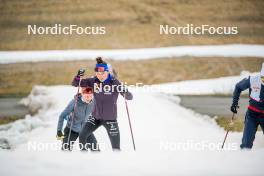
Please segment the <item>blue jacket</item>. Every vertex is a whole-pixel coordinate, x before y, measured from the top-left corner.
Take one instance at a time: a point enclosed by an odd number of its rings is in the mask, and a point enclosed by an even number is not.
[[[250,77],[242,80],[236,84],[235,89],[233,93],[233,103],[234,105],[238,105],[238,103],[241,92],[247,89],[249,89],[249,107],[252,107],[256,109],[257,110],[264,111],[264,85],[262,84],[261,83],[260,97],[259,95],[260,100],[258,101],[252,98],[251,99],[252,86],[250,81]]]
[[[92,114],[96,119],[105,120],[116,120],[117,116],[117,100],[119,93],[123,96],[128,100],[132,100],[133,99],[133,95],[123,86],[121,84],[118,80],[112,77],[108,77],[108,79],[102,83],[95,77],[91,77],[91,78],[82,79],[81,83],[80,84],[81,87],[86,87],[88,86],[93,88],[94,94],[95,106],[93,111]],[[78,86],[80,79],[77,75],[73,80],[72,83],[73,86]],[[109,88],[107,92],[106,89],[102,89],[94,90],[97,84],[97,88],[102,87]],[[117,88],[122,88],[121,90]]]
[[[84,123],[91,114],[92,111],[94,107],[94,103],[93,99],[90,103],[83,102],[80,94],[79,93],[77,102],[76,111],[74,116],[73,118],[73,113],[74,109],[75,99],[71,100],[70,102],[61,114],[60,114],[58,122],[57,131],[62,131],[64,120],[67,120],[67,127],[69,127],[70,129],[72,119],[73,119],[72,130],[73,131],[79,133]]]

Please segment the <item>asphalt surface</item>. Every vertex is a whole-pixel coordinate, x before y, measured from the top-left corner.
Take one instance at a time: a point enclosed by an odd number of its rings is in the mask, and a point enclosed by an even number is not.
[[[19,104],[19,100],[20,102],[21,98],[0,98],[0,118],[14,116],[18,117],[22,117],[29,113],[28,108],[24,106]]]
[[[232,103],[232,97],[220,96],[180,96],[181,100],[181,105],[189,109],[191,109],[201,114],[205,114],[213,117],[215,116],[228,117],[232,116],[232,112],[230,111],[230,107]],[[239,103],[240,109],[239,107],[238,114],[241,118],[245,113],[247,109],[248,103],[248,98],[244,97],[241,97]]]

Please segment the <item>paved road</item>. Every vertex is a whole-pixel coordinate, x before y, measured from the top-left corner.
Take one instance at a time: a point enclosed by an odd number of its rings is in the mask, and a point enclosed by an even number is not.
[[[185,107],[193,110],[199,113],[204,114],[211,116],[218,116],[229,117],[233,114],[230,111],[230,106],[232,101],[232,97],[214,96],[180,96],[181,100],[181,105]],[[245,113],[248,105],[248,98],[244,97],[242,97],[239,102],[240,109],[238,115],[242,117]]]
[[[0,118],[5,117],[13,116],[22,117],[29,113],[28,109],[24,106],[23,105],[19,105],[18,102],[22,99],[18,98],[0,98]]]

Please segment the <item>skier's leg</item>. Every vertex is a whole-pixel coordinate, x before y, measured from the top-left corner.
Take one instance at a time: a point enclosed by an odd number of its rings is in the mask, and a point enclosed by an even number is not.
[[[89,136],[101,125],[99,120],[97,120],[93,117],[89,117],[87,121],[84,125],[79,135],[79,139],[80,147],[81,150],[86,150],[85,146],[87,146],[86,143]]]
[[[86,144],[87,146],[88,144],[88,148],[92,150],[90,151],[100,151],[99,148],[99,144],[97,144],[97,141],[93,133],[92,134],[88,136]]]
[[[259,116],[259,123],[263,132],[264,135],[264,114],[262,114],[260,118]]]
[[[62,143],[62,148],[60,149],[65,150],[69,149],[68,148],[68,144],[67,141],[68,143],[69,132],[69,128],[67,127],[65,127],[64,132],[64,137]]]
[[[64,136],[62,146],[62,150],[72,150],[72,147],[74,143],[78,137],[79,134],[73,131],[71,131],[70,140],[69,139],[70,146],[68,143],[69,131],[71,130],[67,127],[65,127],[64,132]]]
[[[109,136],[113,151],[114,150],[120,150],[120,134],[118,124],[116,120],[113,120],[109,121],[104,121],[103,124],[107,131],[108,135]]]
[[[257,118],[255,113],[248,110],[246,113],[244,125],[244,130],[243,134],[242,143],[240,146],[241,149],[248,148],[246,149],[251,149],[253,145],[253,142],[255,138],[256,130],[257,132],[258,122],[256,118]]]

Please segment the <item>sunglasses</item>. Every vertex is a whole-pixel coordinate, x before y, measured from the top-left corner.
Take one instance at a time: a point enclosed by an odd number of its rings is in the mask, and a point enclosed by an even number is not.
[[[102,67],[98,67],[94,68],[94,71],[97,72],[103,72],[107,71],[106,68]]]

